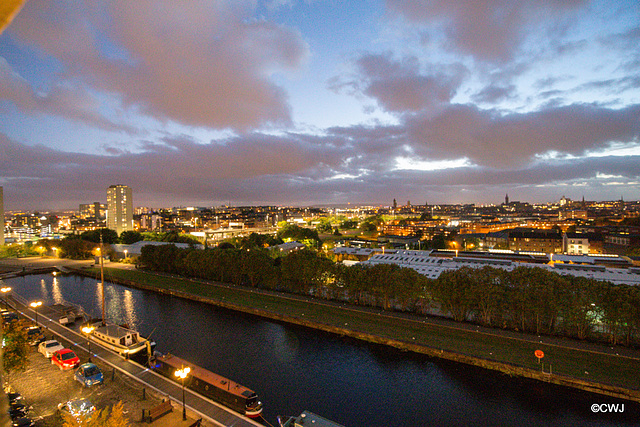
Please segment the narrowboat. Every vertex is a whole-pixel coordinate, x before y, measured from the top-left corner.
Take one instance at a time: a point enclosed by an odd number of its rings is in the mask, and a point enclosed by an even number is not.
[[[226,378],[197,366],[178,357],[170,354],[163,355],[156,352],[153,369],[159,373],[173,380],[177,380],[175,372],[186,367],[190,367],[190,371],[184,385],[188,388],[239,413],[251,418],[256,418],[260,416],[262,412],[262,403],[259,401],[256,393],[246,387]]]

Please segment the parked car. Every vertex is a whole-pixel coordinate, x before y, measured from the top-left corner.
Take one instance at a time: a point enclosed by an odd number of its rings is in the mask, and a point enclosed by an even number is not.
[[[91,363],[85,363],[80,365],[74,376],[75,380],[79,381],[83,386],[88,387],[94,385],[103,383],[103,374],[101,370],[95,364]]]
[[[12,427],[32,427],[36,426],[36,422],[31,419],[27,417],[19,417],[12,420]]]
[[[62,412],[66,412],[70,414],[76,418],[90,416],[96,409],[94,405],[86,398],[81,398],[77,399],[73,399],[58,405],[58,409]]]
[[[38,351],[48,358],[52,357],[53,353],[59,350],[63,350],[65,348],[56,340],[46,340],[48,341],[41,342],[38,347]]]
[[[13,420],[17,418],[24,417],[26,417],[27,413],[27,411],[31,409],[31,407],[27,407],[27,406],[21,403],[14,403],[10,405],[9,406],[8,413],[11,419]]]
[[[18,314],[12,311],[6,311],[2,312],[3,323],[4,325],[8,325],[8,324],[19,320],[19,318]]]
[[[64,349],[55,351],[51,358],[51,363],[57,365],[61,369],[71,369],[76,367],[81,363],[78,357],[71,349]]]
[[[9,404],[20,403],[22,403],[23,397],[21,394],[12,392],[8,392],[10,393],[7,393],[7,396]]]
[[[25,328],[27,335],[27,341],[31,346],[35,346],[45,340],[45,338],[41,328],[38,326],[29,326]]]

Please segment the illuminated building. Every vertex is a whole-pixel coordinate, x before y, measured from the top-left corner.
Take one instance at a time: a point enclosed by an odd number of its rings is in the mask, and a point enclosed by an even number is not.
[[[116,231],[119,235],[125,231],[134,231],[133,218],[133,214],[132,191],[130,187],[123,185],[111,185],[107,191],[107,228]]]

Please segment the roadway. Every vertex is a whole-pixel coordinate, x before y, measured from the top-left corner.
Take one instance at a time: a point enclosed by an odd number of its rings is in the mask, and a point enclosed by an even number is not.
[[[94,342],[88,343],[86,338],[77,332],[58,323],[59,313],[53,307],[43,306],[38,309],[37,314],[38,323],[46,328],[46,335],[53,334],[88,352],[90,347],[91,358],[99,359],[114,369],[140,382],[143,386],[153,390],[164,397],[173,400],[176,404],[176,408],[182,408],[182,396],[183,390],[181,386],[149,369],[126,359]],[[185,389],[186,408],[194,414],[218,426],[251,427],[263,425],[239,414],[188,389]],[[14,293],[8,298],[13,306],[25,316],[34,321],[36,312],[27,305],[27,301]]]

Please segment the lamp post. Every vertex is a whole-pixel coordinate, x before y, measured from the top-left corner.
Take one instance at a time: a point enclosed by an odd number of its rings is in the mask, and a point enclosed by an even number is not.
[[[30,303],[30,306],[34,309],[35,313],[35,321],[36,327],[38,324],[38,307],[42,305],[42,301],[38,301]]]
[[[5,308],[7,308],[8,310],[8,305],[6,297],[6,294],[12,290],[12,288],[10,287],[2,287],[0,290],[0,292],[2,292],[4,304],[5,304]]]
[[[90,335],[93,331],[96,328],[92,326],[86,326],[82,328],[82,333],[83,331],[86,335],[87,333],[88,347],[89,356],[88,361],[90,362],[92,361],[91,356],[91,348],[90,343],[91,343],[90,339]]]
[[[183,420],[187,420],[186,414],[185,397],[185,390],[184,381],[190,371],[190,367],[183,367],[183,369],[177,370],[176,369],[175,375],[180,378],[182,383],[183,399]]]
[[[58,248],[57,247],[53,247],[52,249],[54,252],[54,257],[57,257],[57,252]]]
[[[126,248],[124,251],[125,259],[127,259],[128,250]]]

